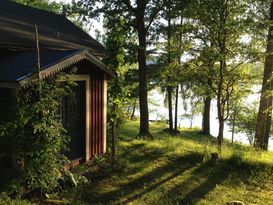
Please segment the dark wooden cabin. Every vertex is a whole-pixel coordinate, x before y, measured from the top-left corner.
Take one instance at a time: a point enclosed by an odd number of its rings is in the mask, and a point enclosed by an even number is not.
[[[106,99],[107,80],[113,76],[104,64],[100,60],[104,54],[104,50],[103,46],[86,33],[72,23],[63,16],[4,0],[1,4],[0,9],[0,121],[4,118],[6,110],[1,110],[1,103],[9,103],[9,99],[19,89],[23,87],[28,88],[36,77],[34,70],[37,64],[36,40],[35,35],[35,25],[37,25],[39,36],[39,41],[41,65],[40,79],[44,79],[64,71],[68,71],[73,68],[77,67],[77,72],[69,77],[73,80],[77,82],[78,86],[74,91],[77,99],[73,101],[68,97],[61,102],[61,106],[58,114],[68,131],[71,137],[71,141],[69,158],[77,163],[90,160],[95,155],[100,155],[104,153],[106,149],[106,111],[107,97]]]

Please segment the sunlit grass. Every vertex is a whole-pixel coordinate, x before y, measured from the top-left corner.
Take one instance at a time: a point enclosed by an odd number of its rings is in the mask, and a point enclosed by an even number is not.
[[[214,137],[202,135],[197,129],[180,129],[181,133],[176,136],[171,136],[164,132],[166,125],[158,123],[151,123],[151,131],[155,140],[137,138],[138,130],[138,121],[130,121],[121,126],[118,133],[117,158],[117,162],[114,168],[109,167],[103,168],[92,163],[86,165],[87,171],[82,172],[91,182],[80,187],[68,190],[64,196],[70,200],[72,204],[139,204],[143,205],[176,204],[220,205],[235,200],[243,201],[246,204],[269,205],[273,205],[273,152],[259,152],[248,146],[237,144],[232,145],[230,142],[225,142],[221,158],[215,162],[210,161],[210,154],[217,151]]]

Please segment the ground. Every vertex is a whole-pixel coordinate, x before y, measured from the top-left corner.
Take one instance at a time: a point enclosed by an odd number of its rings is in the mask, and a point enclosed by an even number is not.
[[[111,168],[102,159],[98,159],[93,162],[86,165],[87,169],[83,168],[78,168],[78,172],[83,172],[89,181],[89,183],[69,190],[62,195],[73,204],[138,204],[143,205],[162,204],[180,204],[184,205],[191,204],[197,204],[220,205],[235,200],[244,202],[246,204],[269,205],[273,205],[273,152],[258,152],[250,147],[244,146],[238,144],[232,145],[226,141],[223,150],[222,158],[215,162],[210,161],[210,154],[217,150],[214,144],[215,138],[199,134],[198,130],[182,130],[181,134],[174,137],[168,135],[162,131],[165,125],[155,123],[151,124],[152,132],[154,136],[155,140],[143,139],[136,139],[138,122],[128,122],[119,130],[117,151],[118,153],[118,161],[115,167]]]
[[[221,205],[234,200],[243,202],[248,205],[273,205],[273,152],[259,152],[250,147],[237,144],[232,145],[228,142],[225,142],[221,159],[214,162],[210,160],[211,153],[216,152],[215,141],[213,137],[200,134],[197,129],[189,130],[183,128],[178,136],[170,136],[162,131],[167,126],[163,124],[151,123],[151,130],[154,136],[154,140],[144,139],[136,139],[138,131],[138,122],[126,122],[119,130],[117,150],[118,155],[116,164],[112,168],[105,158],[98,158],[87,164],[79,167],[73,170],[76,178],[82,175],[88,180],[76,187],[66,186],[58,195],[51,195],[47,202],[49,204],[114,204],[159,205],[178,204],[185,205],[189,204],[204,205]]]

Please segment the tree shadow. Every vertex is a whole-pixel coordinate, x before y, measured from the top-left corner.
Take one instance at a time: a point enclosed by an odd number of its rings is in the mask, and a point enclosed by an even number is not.
[[[185,171],[193,167],[198,163],[200,163],[203,159],[203,155],[196,153],[190,153],[190,154],[180,157],[173,158],[168,160],[167,163],[157,167],[151,171],[133,180],[128,180],[125,184],[121,184],[117,186],[119,188],[103,193],[97,193],[97,196],[91,195],[90,196],[90,192],[86,192],[85,196],[85,200],[90,201],[95,201],[103,204],[108,203],[111,201],[116,201],[121,198],[121,203],[125,204],[133,201],[141,197],[157,188],[164,183],[171,180],[181,174]],[[89,184],[83,189],[92,191],[93,185]],[[98,189],[100,187],[95,187]]]
[[[210,161],[200,164],[200,166],[191,173],[191,177],[187,180],[181,183],[170,190],[166,194],[168,198],[172,199],[174,204],[193,204],[197,202],[203,198],[218,185],[224,182],[228,178],[230,179],[228,184],[232,187],[238,186],[241,181],[246,181],[252,174],[253,176],[253,171],[257,165],[253,165],[243,162],[240,156],[235,155],[230,158],[226,160],[219,160],[218,162],[214,162]],[[263,167],[267,165],[265,165],[261,164],[258,166]],[[204,179],[204,181],[200,183],[200,179]],[[199,184],[195,188],[194,184]],[[232,175],[233,178],[229,178]]]

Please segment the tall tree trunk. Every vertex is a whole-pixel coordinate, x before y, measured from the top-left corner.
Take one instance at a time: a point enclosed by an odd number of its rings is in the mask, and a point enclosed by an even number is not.
[[[235,116],[234,114],[232,121],[232,145],[234,143],[234,139],[235,129]]]
[[[217,138],[219,155],[221,155],[221,150],[223,140],[224,126],[224,121],[225,105],[225,101],[223,95],[223,91],[224,75],[224,71],[226,68],[226,63],[224,60],[220,60],[219,76],[217,96],[217,105],[218,115],[219,127],[218,134]],[[222,45],[221,53],[224,53],[225,48]]]
[[[134,118],[136,107],[136,100],[133,105],[132,112],[131,113],[130,120],[133,120]]]
[[[269,135],[271,125],[272,103],[272,94],[270,93],[272,90],[272,82],[273,60],[273,28],[272,21],[270,24],[268,35],[267,46],[267,51],[266,49],[267,56],[265,60],[264,71],[262,90],[260,101],[258,116],[256,126],[256,128],[254,145],[257,149],[258,148],[266,150],[268,149],[268,145]],[[273,1],[270,6],[270,20],[271,22],[273,19]]]
[[[172,106],[172,87],[168,86],[167,89],[168,98],[168,102],[169,118],[169,130],[170,134],[173,134],[173,115],[172,111],[173,113]]]
[[[203,118],[202,119],[202,133],[206,135],[210,135],[210,113],[211,101],[211,97],[205,97],[204,102]]]
[[[139,12],[137,20],[138,22],[138,38],[139,42],[138,53],[139,75],[139,98],[140,118],[140,125],[139,136],[147,136],[152,137],[152,136],[149,131],[149,117],[148,106],[148,102],[147,97],[148,99],[147,82],[147,75],[146,54],[146,46],[147,48],[146,39],[146,31],[144,21],[144,10],[141,12]]]
[[[111,160],[112,164],[114,163],[116,155],[116,145],[115,141],[116,137],[116,125],[115,123],[116,119],[112,119],[110,122],[111,130]],[[116,113],[116,106],[114,103],[111,110],[113,112],[111,113]]]
[[[114,121],[112,121],[111,124],[111,159],[112,163],[115,161],[116,151],[115,139],[116,137],[115,138],[116,133],[116,129]]]
[[[174,133],[177,134],[178,134],[178,127],[177,129],[178,123],[178,108],[179,92],[179,85],[178,83],[176,87],[175,98],[175,116],[174,129]],[[183,34],[182,30],[180,30],[178,37],[179,38],[178,41],[179,44],[178,49],[179,49],[178,53],[177,60],[180,66],[181,64],[181,56],[182,50],[181,52],[182,48],[182,38]],[[180,27],[181,27],[180,29],[182,28],[183,24],[183,17],[181,14],[180,19]]]
[[[173,134],[173,117],[172,100],[172,94],[173,90],[171,86],[169,84],[167,87],[168,101],[169,119],[169,133],[172,134]],[[167,32],[168,50],[168,66],[171,62],[171,50],[170,52],[171,46],[171,15],[170,17],[171,9],[169,4],[168,7],[168,28]],[[167,83],[171,83],[169,78]]]
[[[178,132],[177,123],[178,125],[178,105],[179,91],[179,85],[176,86],[175,99],[175,116],[174,129],[174,133],[177,134]]]
[[[219,121],[219,128],[217,140],[218,148],[219,155],[221,155],[222,147],[224,132],[224,120],[222,119],[217,120]]]

